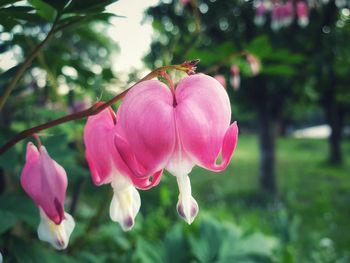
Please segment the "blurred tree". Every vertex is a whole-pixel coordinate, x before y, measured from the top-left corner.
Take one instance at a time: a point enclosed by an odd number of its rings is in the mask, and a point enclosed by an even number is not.
[[[162,1],[159,5],[148,10],[148,17],[153,19],[153,26],[156,31],[152,46],[152,51],[145,57],[145,61],[151,66],[197,58],[201,58],[200,71],[212,74],[224,74],[230,80],[230,67],[238,64],[243,77],[240,89],[236,92],[228,91],[233,100],[233,111],[238,121],[244,126],[244,120],[239,118],[249,112],[255,113],[260,145],[260,184],[262,189],[272,193],[276,191],[275,172],[275,145],[276,129],[293,120],[293,115],[300,103],[311,102],[317,97],[323,108],[332,131],[329,141],[329,159],[331,163],[341,163],[341,133],[346,110],[347,95],[344,86],[348,77],[344,73],[348,59],[339,55],[347,53],[345,30],[348,30],[349,8],[337,7],[335,1],[330,1],[326,4],[318,3],[317,7],[311,10],[309,27],[301,23],[300,19],[288,19],[288,26],[276,29],[273,16],[264,24],[255,25],[253,2],[241,1],[204,1],[191,0],[187,4],[181,1]],[[258,75],[252,69],[247,54],[255,56],[261,63],[261,71]]]
[[[13,56],[18,64],[10,68],[3,64],[6,68],[0,75],[0,96],[2,103],[0,114],[0,142],[4,142],[23,129],[43,123],[71,112],[82,110],[90,106],[92,99],[109,96],[103,93],[106,86],[111,84],[116,78],[111,70],[111,55],[118,50],[118,46],[106,35],[109,19],[116,15],[105,12],[105,6],[117,0],[62,1],[42,0],[30,0],[28,1],[0,1],[0,55]],[[0,158],[0,235],[0,246],[6,262],[76,262],[70,257],[54,253],[38,243],[31,243],[34,232],[38,224],[37,212],[32,202],[24,196],[19,184],[19,176],[23,162],[24,144],[18,144]],[[67,211],[75,213],[78,201],[89,174],[83,157],[82,134],[82,122],[77,122],[73,125],[69,124],[49,130],[56,135],[51,137],[48,131],[43,136],[44,142],[58,161],[64,163],[69,175],[70,191],[73,192]]]
[[[150,65],[154,63],[170,63],[186,59],[201,58],[200,71],[212,74],[222,73],[226,76],[226,80],[230,78],[229,70],[232,65],[238,65],[244,78],[238,92],[228,91],[234,102],[233,107],[236,118],[240,123],[239,113],[254,112],[257,118],[257,123],[260,142],[260,184],[262,189],[273,194],[276,190],[275,173],[274,169],[275,153],[276,121],[282,116],[289,101],[294,99],[299,92],[292,88],[295,82],[294,77],[297,73],[297,66],[303,61],[303,57],[284,48],[278,40],[278,36],[269,30],[260,29],[254,25],[252,4],[235,1],[192,1],[187,5],[183,5],[178,1],[164,1],[160,4],[148,10],[148,16],[153,18],[153,25],[156,30],[156,37],[152,44],[152,52],[144,59]],[[261,72],[256,72],[251,62],[251,57],[255,58],[257,65],[262,64]]]

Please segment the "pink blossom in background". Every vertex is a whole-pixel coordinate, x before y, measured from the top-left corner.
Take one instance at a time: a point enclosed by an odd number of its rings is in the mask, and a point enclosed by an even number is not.
[[[87,109],[92,106],[92,101],[90,96],[83,96],[85,97],[81,100],[74,101],[73,105],[70,107],[69,108],[69,112],[72,113],[78,112]]]
[[[160,81],[154,80],[143,81],[132,88],[125,97],[123,102],[118,111],[119,121],[115,143],[122,158],[134,172],[136,177],[144,177],[164,168],[176,176],[179,189],[179,197],[177,208],[179,215],[184,218],[187,223],[191,224],[198,212],[198,205],[192,196],[189,174],[195,165],[217,172],[225,169],[230,161],[237,142],[238,130],[236,122],[230,125],[231,111],[229,99],[224,87],[213,78],[202,74],[195,74],[187,77],[179,82],[175,91],[170,89]],[[221,163],[217,165],[216,160],[221,152],[222,159]]]
[[[258,3],[257,1],[255,12],[254,23],[259,26],[262,26],[266,21],[266,17],[267,9],[264,2],[263,1],[259,1]]]
[[[293,21],[294,15],[294,11],[293,4],[291,0],[289,0],[281,7],[283,7],[282,18],[282,23],[284,27],[286,27],[290,26]]]
[[[282,23],[283,15],[283,7],[280,5],[274,5],[271,12],[271,26],[272,30],[277,31],[283,26],[283,21]]]
[[[130,230],[133,227],[135,218],[140,208],[141,202],[139,194],[135,187],[147,189],[159,183],[161,171],[152,175],[154,176],[151,182],[148,177],[135,177],[130,169],[124,162],[116,148],[114,142],[116,132],[117,116],[110,107],[97,114],[88,118],[84,131],[84,141],[86,149],[85,152],[87,161],[90,169],[93,182],[97,185],[106,184],[111,184],[114,193],[110,208],[110,216],[112,220],[119,223],[124,231]]]
[[[257,75],[260,71],[261,67],[259,59],[255,56],[251,54],[247,54],[246,58],[249,65],[251,69],[251,71],[253,75]]]
[[[312,9],[319,9],[323,5],[329,4],[329,0],[263,0],[255,0],[254,2],[255,14],[254,21],[256,25],[261,26],[265,23],[266,16],[271,15],[271,30],[277,31],[282,28],[290,26],[293,22],[295,18],[299,26],[304,27],[309,24],[309,11]],[[343,8],[348,5],[346,0],[335,0],[335,5],[339,8]]]
[[[238,66],[236,65],[232,65],[230,69],[231,77],[231,84],[234,90],[238,90],[240,86],[240,70]]]
[[[190,3],[192,1],[190,0],[180,0],[180,2],[182,5],[186,5]]]
[[[296,8],[296,12],[298,19],[298,24],[303,27],[307,26],[309,22],[309,12],[307,4],[303,1],[298,1],[297,4]]]
[[[222,75],[215,75],[214,77],[225,89],[226,87],[226,80],[224,76]]]
[[[39,150],[33,143],[29,142],[27,146],[26,157],[26,162],[21,174],[21,184],[26,193],[30,196],[38,207],[40,211],[41,222],[38,228],[38,233],[39,239],[50,243],[57,249],[63,249],[67,247],[70,235],[72,232],[75,225],[73,218],[69,214],[64,212],[64,204],[67,186],[67,176],[65,171],[62,166],[61,166],[50,157],[45,147],[40,145]]]

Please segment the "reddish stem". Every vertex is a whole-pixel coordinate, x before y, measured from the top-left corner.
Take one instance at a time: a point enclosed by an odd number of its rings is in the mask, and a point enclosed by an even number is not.
[[[176,107],[177,105],[177,103],[175,93],[175,89],[174,84],[172,80],[168,74],[164,71],[163,71],[159,73],[161,74],[160,75],[164,77],[167,81],[170,87],[170,89],[172,93],[173,97],[173,106]]]
[[[42,145],[40,138],[38,135],[39,134],[33,133],[32,135],[36,141],[37,143],[37,144],[39,151]]]
[[[79,119],[97,114],[108,107],[114,104],[125,96],[128,91],[137,84],[143,81],[151,79],[159,75],[163,72],[169,69],[173,69],[183,71],[188,73],[194,71],[195,67],[199,62],[199,60],[194,60],[177,65],[170,65],[161,67],[154,70],[147,75],[139,81],[127,89],[110,100],[104,103],[98,102],[89,108],[85,110],[68,115],[62,117],[48,122],[25,130],[21,132],[16,135],[10,140],[0,148],[0,155],[7,151],[13,146],[20,141],[33,134],[46,129],[71,121]]]

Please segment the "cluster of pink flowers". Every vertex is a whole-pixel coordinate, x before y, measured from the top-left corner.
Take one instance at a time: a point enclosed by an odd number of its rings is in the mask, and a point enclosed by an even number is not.
[[[197,202],[192,196],[189,175],[195,165],[217,172],[224,170],[229,164],[238,139],[238,128],[236,122],[230,124],[231,108],[228,96],[223,86],[212,77],[202,74],[195,74],[182,79],[175,89],[170,82],[170,87],[157,80],[147,80],[136,85],[128,92],[116,114],[110,107],[95,115],[88,118],[84,131],[85,154],[90,169],[93,182],[97,185],[110,184],[114,194],[109,208],[111,220],[118,222],[124,231],[131,230],[142,202],[137,189],[149,189],[159,184],[164,168],[176,177],[179,189],[177,208],[178,213],[188,224],[192,223],[199,210]],[[41,220],[38,230],[39,239],[51,243],[57,250],[66,248],[75,224],[73,219],[64,209],[67,184],[67,175],[63,168],[50,157],[44,146],[35,147],[32,143],[28,143],[25,164],[21,177],[21,185],[39,208]],[[218,156],[221,156],[221,162],[217,163]]]
[[[253,76],[255,76],[259,74],[261,69],[261,65],[260,61],[257,57],[250,53],[246,53],[244,56],[246,57],[246,61],[250,69],[252,77]],[[241,79],[240,74],[240,69],[238,65],[236,64],[232,64],[230,68],[230,80],[231,86],[235,92],[236,91],[240,88]],[[222,85],[222,86],[226,88],[226,80],[224,76],[225,75],[218,74],[213,77]]]
[[[254,20],[255,24],[260,26],[266,24],[266,19],[269,14],[271,15],[271,28],[276,31],[284,27],[290,26],[295,18],[300,27],[304,27],[308,25],[309,21],[309,9],[317,6],[323,3],[329,2],[326,0],[321,1],[311,0],[308,1],[304,0],[258,0],[254,2],[255,11],[255,15]]]

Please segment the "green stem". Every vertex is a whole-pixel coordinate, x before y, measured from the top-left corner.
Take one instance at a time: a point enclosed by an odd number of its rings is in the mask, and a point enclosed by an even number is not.
[[[24,130],[16,135],[10,140],[6,143],[0,148],[0,155],[8,150],[17,143],[22,140],[33,134],[46,129],[71,121],[80,119],[97,114],[108,107],[114,104],[125,96],[128,91],[137,84],[143,81],[152,79],[156,77],[166,70],[173,69],[183,71],[187,73],[191,74],[195,71],[195,67],[199,62],[199,60],[192,60],[194,61],[185,62],[181,64],[177,65],[170,65],[161,67],[154,70],[144,77],[139,81],[127,89],[110,100],[104,103],[98,102],[89,108],[85,110],[68,115],[62,117],[48,122],[28,129]]]
[[[50,30],[45,39],[41,42],[36,47],[22,64],[17,71],[15,75],[6,87],[4,92],[0,98],[0,111],[1,111],[5,104],[8,98],[18,82],[26,70],[31,64],[33,60],[34,60],[41,50],[52,37],[54,34],[56,26],[60,18],[60,14],[59,13],[56,17],[55,21],[54,21]]]

